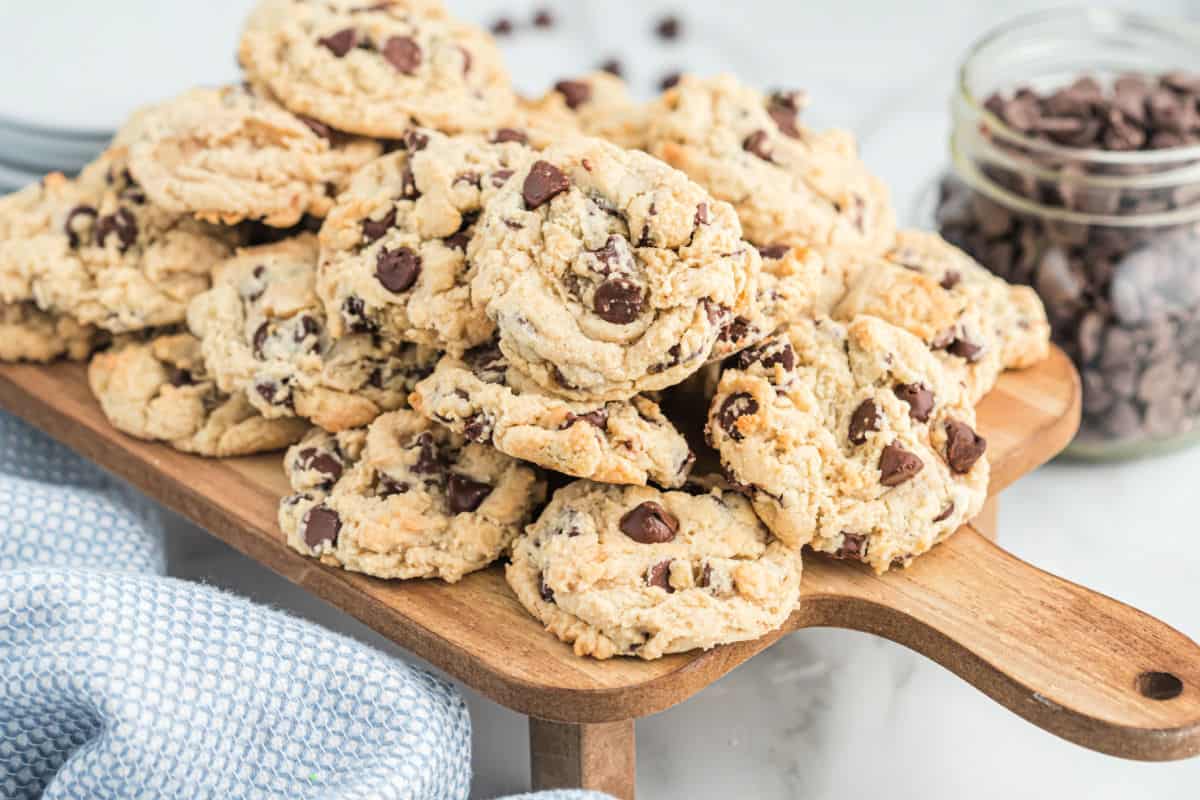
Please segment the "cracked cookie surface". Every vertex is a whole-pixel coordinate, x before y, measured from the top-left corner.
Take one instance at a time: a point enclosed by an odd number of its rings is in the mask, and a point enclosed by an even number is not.
[[[791,546],[810,545],[816,550],[866,562],[880,573],[922,554],[978,514],[986,498],[989,471],[985,441],[975,433],[975,410],[959,382],[947,376],[938,359],[914,335],[874,317],[862,316],[844,325],[827,318],[792,323],[785,332],[736,356],[723,373],[710,410],[707,434],[730,480],[749,494],[759,515],[776,535]]]
[[[649,479],[666,488],[683,485],[694,459],[686,441],[651,399],[639,395],[627,401],[571,402],[548,394],[511,369],[496,346],[486,345],[467,352],[462,358],[444,357],[430,377],[417,384],[411,398],[412,407],[473,441],[489,444],[506,454],[566,474],[602,482],[644,485]]]
[[[355,334],[337,338],[331,337],[315,287],[318,246],[314,235],[304,234],[281,242],[244,249],[215,269],[213,289],[194,299],[188,314],[189,328],[201,340],[206,364],[223,392],[244,392],[252,405],[268,418],[298,416],[308,418],[321,427],[336,431],[365,425],[383,412],[404,407],[410,389],[433,369],[437,353],[415,345],[387,342],[369,334]]]
[[[735,213],[676,170],[641,152],[624,150],[595,138],[574,138],[547,149],[510,179],[486,208],[467,254],[473,265],[472,298],[498,326],[500,347],[515,368],[552,393],[578,400],[623,399],[678,383],[705,364],[719,336],[736,315],[747,313],[752,305],[759,264],[758,251],[743,241]]]
[[[481,444],[472,443],[408,409],[381,416],[368,427],[331,434],[316,430],[288,452],[283,464],[295,493],[281,501],[278,520],[290,546],[325,563],[382,578],[439,578],[451,583],[492,563],[504,553],[545,497],[545,483],[534,469]]]

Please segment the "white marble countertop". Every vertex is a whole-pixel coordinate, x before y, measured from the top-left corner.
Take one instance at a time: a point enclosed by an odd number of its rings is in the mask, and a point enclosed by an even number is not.
[[[1191,799],[1200,794],[1200,761],[1144,765],[1101,756],[1054,738],[1016,717],[938,666],[890,643],[852,632],[815,629],[794,634],[684,705],[638,722],[639,796],[653,800],[728,798],[959,798],[1061,797]],[[524,34],[506,43],[519,84],[530,92],[616,55],[643,93],[670,69],[734,70],[753,84],[803,86],[812,96],[810,122],[854,128],[867,161],[893,185],[898,205],[910,213],[945,163],[948,97],[954,66],[971,39],[1012,14],[1050,4],[1035,1],[842,0],[838,3],[693,0],[689,2],[566,0],[554,4],[563,23],[552,34]],[[1200,640],[1194,483],[1200,468],[1200,449],[1154,460],[1102,466],[1056,463],[1026,477],[1002,496],[1001,542],[1018,555],[1050,571],[1135,605]],[[185,523],[174,523],[172,571],[182,577],[206,580],[399,652],[357,623],[263,570]],[[529,781],[523,719],[469,692],[475,727],[475,797],[485,798],[526,788]],[[527,22],[536,4],[525,0],[447,0],[463,15],[486,24],[502,13]],[[232,53],[235,21],[249,0],[212,0],[203,34]],[[681,10],[686,30],[681,42],[663,46],[650,33],[654,18],[668,10]],[[136,14],[121,15],[122,24],[104,26],[117,51],[134,50],[139,42]],[[1200,17],[1195,0],[1138,0],[1138,10]],[[112,0],[105,9],[147,5],[145,0]],[[233,72],[222,59],[213,82]],[[32,77],[19,91],[40,90]]]

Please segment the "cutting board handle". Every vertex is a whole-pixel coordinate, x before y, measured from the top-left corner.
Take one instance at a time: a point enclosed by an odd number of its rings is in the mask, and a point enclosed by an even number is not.
[[[875,579],[849,567],[802,603],[800,625],[834,625],[867,631],[897,641],[937,661],[1019,715],[1046,730],[1088,748],[1119,757],[1151,761],[1182,759],[1200,754],[1200,646],[1166,624],[1127,605],[1039,570],[1000,548],[969,527],[908,568]]]

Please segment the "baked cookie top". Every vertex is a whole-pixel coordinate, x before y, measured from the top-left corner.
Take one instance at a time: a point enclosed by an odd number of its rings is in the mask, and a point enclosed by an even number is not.
[[[199,341],[188,334],[165,334],[146,341],[131,336],[93,358],[88,369],[89,385],[110,423],[119,430],[141,439],[163,441],[181,451],[216,457],[232,457],[281,449],[298,441],[308,431],[308,423],[296,418],[268,420],[256,411],[241,393],[223,394],[205,370]]]
[[[107,337],[93,326],[80,323],[70,316],[43,312],[31,300],[13,303],[0,302],[0,362],[25,362],[46,363],[62,358],[77,361],[86,359]]]
[[[189,328],[201,341],[206,364],[222,390],[231,393],[244,391],[252,405],[268,418],[303,416],[325,429],[336,431],[365,425],[385,411],[403,407],[414,384],[432,370],[437,354],[415,345],[386,341],[366,333],[332,338],[315,287],[318,244],[314,235],[305,234],[276,243],[243,249],[215,269],[213,289],[193,300],[188,315]]]
[[[648,487],[615,486],[579,481],[557,491],[545,511],[515,543],[506,578],[522,604],[562,641],[574,644],[575,653],[603,659],[618,655],[635,655],[648,660],[670,654],[757,638],[781,626],[798,602],[801,573],[801,553],[786,548],[767,531],[743,497],[716,489],[696,495],[681,491],[661,492]]]
[[[571,402],[548,394],[508,366],[506,358],[493,343],[469,351],[461,358],[443,357],[430,377],[417,384],[409,401],[414,409],[473,441],[489,444],[506,454],[566,474],[602,482],[643,485],[649,480],[666,487],[682,486],[695,459],[686,441],[651,399],[639,395],[627,401]]]
[[[43,310],[119,334],[182,322],[189,300],[209,287],[212,267],[231,253],[238,234],[153,205],[128,170],[128,151],[121,145],[109,149],[72,180],[59,173],[48,174],[42,181],[0,200],[0,300],[11,303],[32,300]]]
[[[752,307],[759,264],[758,252],[744,241],[733,207],[715,200],[687,177],[644,153],[624,150],[594,138],[575,138],[553,146],[516,172],[486,208],[467,253],[473,265],[472,299],[498,325],[501,348],[514,367],[552,393],[579,400],[627,399],[638,393],[677,384],[704,364],[724,327]]]
[[[578,77],[559,81],[538,99],[520,101],[518,117],[528,125],[557,133],[560,138],[571,133],[579,133],[603,139],[629,149],[645,149],[646,105],[631,98],[627,84],[620,78],[601,70]]]
[[[317,430],[287,453],[284,466],[296,493],[282,500],[278,518],[290,546],[302,553],[320,558],[323,562],[382,578],[439,578],[454,583],[467,574],[486,567],[502,555],[545,498],[545,485],[536,470],[483,445],[471,442],[407,409],[378,417],[369,427],[333,435]]]
[[[985,500],[989,473],[985,441],[975,433],[975,411],[959,382],[948,377],[936,357],[914,335],[874,317],[862,316],[845,325],[826,318],[796,322],[782,334],[736,356],[723,374],[710,410],[707,434],[730,480],[744,489],[767,526],[785,542],[864,561],[881,572],[924,552],[977,514]]]
[[[647,151],[680,169],[719,198],[735,205],[747,238],[759,245],[791,244],[832,245],[879,253],[889,245],[895,232],[895,217],[885,185],[860,162],[852,135],[839,129],[816,133],[798,120],[806,102],[801,92],[778,92],[768,96],[738,83],[732,76],[724,75],[709,79],[687,76],[648,107]]]
[[[428,13],[432,4],[401,2],[370,3],[359,0],[261,0],[247,21],[239,49],[239,60],[253,83],[263,85],[289,109],[343,131],[379,138],[400,138],[414,123],[445,131],[484,130],[500,126],[513,107],[513,95],[499,51],[486,33],[440,13]]]
[[[130,170],[153,203],[167,211],[193,214],[208,222],[232,224],[251,218],[276,227],[291,227],[307,214],[323,218],[354,170],[382,153],[379,142],[340,135],[322,123],[296,117],[274,102],[241,86],[193,89],[152,109],[141,121],[138,134],[130,144]]]
[[[483,208],[531,154],[524,131],[506,128],[486,135],[447,135],[416,128],[405,137],[406,149],[382,157],[358,172],[322,227],[318,289],[335,335],[363,331],[460,353],[489,339],[495,328],[482,309],[471,305],[467,251]]]

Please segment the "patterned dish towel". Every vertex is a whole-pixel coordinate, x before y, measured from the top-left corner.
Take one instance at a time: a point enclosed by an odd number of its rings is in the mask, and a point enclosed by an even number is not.
[[[470,721],[461,695],[447,682],[324,629],[211,588],[163,577],[165,557],[157,509],[131,490],[12,417],[0,416],[0,797],[92,800],[302,798],[338,800],[466,800],[470,782]],[[581,791],[538,794],[538,800],[583,800],[601,796]]]

